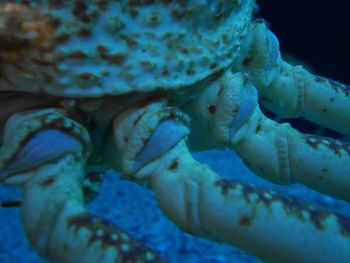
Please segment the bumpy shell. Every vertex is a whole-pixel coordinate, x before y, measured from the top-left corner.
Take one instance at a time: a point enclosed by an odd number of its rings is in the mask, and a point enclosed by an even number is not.
[[[22,1],[0,4],[0,91],[23,91],[69,97],[94,97],[160,90],[176,89],[191,85],[228,66],[238,55],[241,43],[247,33],[255,0],[121,0],[93,0],[89,1],[73,0],[67,1],[61,0],[43,1],[38,0]]]

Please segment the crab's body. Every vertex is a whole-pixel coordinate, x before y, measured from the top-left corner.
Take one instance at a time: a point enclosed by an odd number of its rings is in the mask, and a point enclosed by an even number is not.
[[[30,240],[42,255],[58,262],[161,262],[157,255],[115,227],[85,210],[82,190],[83,172],[87,169],[116,168],[129,178],[145,181],[155,190],[161,210],[181,228],[196,235],[226,241],[270,262],[328,262],[336,255],[346,263],[350,258],[350,218],[324,211],[291,198],[241,183],[221,179],[206,166],[201,165],[191,157],[185,143],[187,136],[195,149],[217,148],[224,145],[235,149],[252,171],[276,183],[289,184],[298,181],[335,197],[349,200],[350,145],[324,138],[301,134],[286,124],[281,125],[266,118],[258,108],[258,93],[266,106],[284,117],[302,116],[345,133],[350,133],[350,114],[338,115],[349,108],[350,87],[310,74],[301,67],[292,67],[281,58],[277,39],[262,20],[252,20],[256,2],[252,0],[130,1],[33,1],[29,4],[0,4],[0,143],[0,179],[8,184],[22,187],[25,196],[22,205],[23,221]],[[328,238],[331,233],[338,249],[328,246]],[[284,240],[284,232],[292,229],[288,240]],[[299,238],[305,247],[294,245]],[[280,247],[289,250],[275,253]]]
[[[180,1],[155,1],[151,3],[144,1],[96,1],[87,4],[82,1],[70,1],[60,4],[39,4],[43,1],[32,1],[32,8],[9,4],[2,7],[3,25],[13,24],[13,30],[17,30],[15,37],[13,32],[2,32],[2,37],[6,42],[2,45],[15,45],[18,58],[5,46],[6,50],[2,50],[2,58],[13,65],[3,68],[0,90],[13,90],[48,94],[56,96],[81,98],[143,93],[154,91],[166,91],[188,87],[229,66],[239,55],[240,47],[248,31],[253,7],[253,1],[205,1],[198,0],[187,3]]]

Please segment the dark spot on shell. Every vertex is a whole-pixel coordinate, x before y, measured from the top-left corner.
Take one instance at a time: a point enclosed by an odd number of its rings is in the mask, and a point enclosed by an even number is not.
[[[138,10],[136,9],[130,9],[129,12],[131,16],[131,17],[136,18],[138,15]]]
[[[196,72],[196,71],[192,69],[188,69],[186,72],[187,75],[191,75],[190,76],[195,74]]]
[[[56,30],[61,24],[61,19],[58,18],[54,18],[52,21],[52,25]]]
[[[43,66],[47,66],[55,64],[53,63],[55,62],[51,59],[52,60],[47,59],[37,58],[33,58],[32,61],[37,64]]]
[[[266,22],[264,19],[260,18],[258,19],[257,19],[253,22],[260,24],[265,24]]]
[[[56,181],[56,177],[52,176],[53,177],[50,177],[44,181],[40,183],[40,186],[44,187],[48,186],[52,184]]]
[[[63,250],[67,253],[69,251],[69,247],[67,243],[66,242],[63,246]]]
[[[70,36],[70,35],[66,33],[61,33],[63,34],[58,35],[55,40],[58,44],[64,43],[65,42],[69,40]]]
[[[311,220],[316,227],[317,229],[321,230],[325,229],[324,224],[323,226],[323,221],[330,216],[330,213],[321,210],[315,209],[308,209],[308,211],[310,215]]]
[[[237,187],[238,183],[232,180],[224,179],[220,179],[215,182],[214,186],[222,188],[221,189],[222,194],[226,197],[228,196],[229,192],[231,189],[235,189]]]
[[[316,76],[314,80],[319,83],[326,83],[326,79],[323,78],[319,76]]]
[[[169,114],[167,118],[169,120],[173,120],[177,118],[176,109],[172,108],[169,108],[165,111]]]
[[[240,107],[241,106],[237,105],[236,106],[232,111],[232,113],[234,116],[237,115],[240,109]]]
[[[217,63],[215,62],[214,62],[210,64],[210,69],[215,69],[217,67]]]
[[[101,54],[101,57],[106,60],[107,60],[109,64],[111,64],[120,65],[124,63],[125,59],[125,55],[121,53],[116,53],[112,54]]]
[[[332,88],[337,92],[341,91],[342,92],[346,95],[344,96],[350,96],[350,86],[343,84],[337,81],[332,80],[328,80]]]
[[[108,50],[107,49],[106,47],[102,45],[98,45],[96,49],[99,53],[104,53]]]
[[[64,0],[51,0],[50,2],[49,0],[50,8],[56,9],[65,7],[64,6]]]
[[[98,0],[96,3],[97,5],[102,11],[106,11],[107,9],[108,1],[106,0]]]
[[[121,39],[123,39],[130,48],[137,46],[138,42],[130,36],[128,35],[120,35]]]
[[[215,105],[211,105],[208,107],[208,111],[212,114],[215,114],[217,109]]]
[[[74,59],[84,59],[88,56],[83,52],[78,50],[76,51],[74,51],[68,54],[68,57]]]
[[[217,94],[218,97],[221,96],[222,93],[224,89],[224,87],[221,83],[220,88]]]
[[[72,10],[72,13],[77,16],[82,14],[86,13],[87,9],[87,5],[86,5],[85,1],[80,0],[76,0],[74,4],[74,6]]]
[[[139,63],[143,66],[149,66],[151,63],[148,61],[142,61]]]
[[[265,102],[272,103],[273,103],[273,100],[270,98],[266,96],[262,95],[260,96],[260,100]]]
[[[251,58],[245,58],[242,63],[242,64],[246,66],[249,65],[250,61],[251,63]]]
[[[55,78],[48,73],[46,72],[41,72],[41,76],[43,77],[44,82],[48,84],[52,82],[54,79]]]
[[[79,74],[79,77],[84,80],[93,80],[97,79],[96,75],[95,75],[91,73],[81,73],[83,74]]]
[[[186,15],[187,11],[185,9],[184,11],[177,9],[175,9],[175,8],[171,10],[171,14],[178,20],[180,20]]]
[[[22,4],[29,7],[31,6],[30,0],[21,0],[21,4]]]
[[[261,126],[262,125],[258,124],[255,131],[256,134],[260,132],[261,130]]]
[[[170,166],[169,165],[168,170],[172,170],[177,169],[179,164],[177,160],[174,160]]]
[[[95,15],[91,14],[89,15],[85,15],[80,18],[82,22],[87,24],[88,23],[92,23],[93,21],[96,17]]]
[[[141,114],[133,121],[133,127],[136,127],[137,123],[140,121],[144,114],[145,113]]]
[[[80,29],[78,33],[79,36],[83,37],[87,37],[91,36],[91,30],[87,28],[84,27]]]
[[[244,226],[249,226],[251,223],[251,218],[248,216],[242,216],[239,221],[239,225]]]
[[[188,49],[182,48],[181,47],[181,52],[184,54],[188,54],[189,53]]]

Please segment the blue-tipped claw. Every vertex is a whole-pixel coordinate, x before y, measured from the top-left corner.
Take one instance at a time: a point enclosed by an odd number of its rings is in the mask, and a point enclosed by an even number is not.
[[[178,121],[172,120],[165,120],[159,123],[159,124],[149,139],[146,143],[143,149],[137,157],[134,166],[134,171],[136,171],[154,159],[158,157],[167,151],[174,146],[185,136],[189,133],[189,129],[184,125]]]
[[[0,179],[3,179],[14,174],[28,170],[36,167],[60,157],[65,154],[71,152],[77,152],[82,151],[82,144],[77,140],[71,136],[57,130],[51,129],[40,131],[31,137],[28,141],[19,151],[15,157],[9,165],[4,169],[6,170],[0,172]]]

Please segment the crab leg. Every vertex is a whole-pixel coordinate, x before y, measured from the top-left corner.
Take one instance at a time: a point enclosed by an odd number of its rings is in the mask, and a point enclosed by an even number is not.
[[[225,144],[235,150],[253,172],[275,183],[282,184],[290,184],[298,182],[339,199],[350,200],[350,182],[349,178],[350,164],[350,144],[332,139],[311,135],[303,134],[294,129],[287,123],[279,124],[269,119],[260,111],[257,101],[257,94],[253,85],[246,83],[244,74],[226,72],[217,82],[208,86],[198,98],[195,107],[201,118],[212,127],[212,136],[218,143]],[[215,108],[215,112],[209,109]]]
[[[263,102],[267,107],[280,116],[286,118],[302,117],[329,128],[345,134],[350,134],[350,114],[348,113],[350,106],[350,87],[333,80],[311,74],[301,66],[292,66],[281,60],[280,62],[280,71],[271,84],[265,88],[261,89],[261,97]]]
[[[254,186],[221,178],[205,165],[201,165],[192,158],[183,141],[165,156],[157,162],[158,168],[146,167],[147,172],[151,174],[151,182],[161,208],[170,219],[187,232],[204,237],[213,237],[237,247],[267,262],[330,262],[334,260],[338,262],[348,262],[350,258],[350,230],[349,226],[350,218],[324,211],[293,198],[270,191],[260,189]]]
[[[0,149],[0,178],[10,185],[22,187],[23,193],[23,200],[21,206],[22,220],[29,239],[40,255],[56,262],[72,263],[83,262],[91,263],[102,262],[165,262],[153,251],[142,244],[126,233],[105,220],[88,212],[84,206],[83,191],[83,177],[86,160],[89,154],[90,143],[88,134],[79,124],[66,118],[61,110],[55,109],[40,110],[14,114],[6,123],[4,134],[4,144]]]
[[[283,60],[280,55],[278,40],[267,28],[266,23],[262,20],[258,20],[251,28],[251,33],[245,45],[245,53],[243,50],[241,59],[236,62],[235,70],[248,73],[253,81],[259,92],[259,96],[263,104],[272,111],[281,117],[286,118],[303,117],[309,120],[345,134],[350,134],[350,114],[348,113],[350,105],[350,87],[339,82],[315,75],[310,73],[301,66],[292,66]]]
[[[265,117],[257,107],[255,114],[252,118],[256,118],[256,123],[249,122],[245,125],[251,125],[255,128],[248,135],[238,142],[231,141],[230,147],[234,148],[250,169],[258,175],[278,184],[284,184],[301,183],[318,191],[342,200],[350,201],[350,144],[337,140],[313,135],[303,134],[294,129],[288,124],[279,124]]]
[[[296,199],[250,185],[221,178],[206,165],[201,164],[194,160],[188,150],[185,141],[182,137],[186,136],[186,129],[181,129],[182,122],[179,114],[167,114],[169,108],[157,102],[142,109],[136,106],[114,120],[114,134],[117,147],[123,152],[122,161],[124,171],[132,178],[136,180],[148,180],[155,192],[160,207],[168,217],[182,229],[197,236],[216,239],[227,242],[268,262],[333,262],[348,262],[350,258],[350,219],[340,215],[324,211]],[[155,148],[163,149],[159,151],[151,151]],[[140,129],[150,132],[139,133]],[[174,145],[169,147],[165,145]]]

